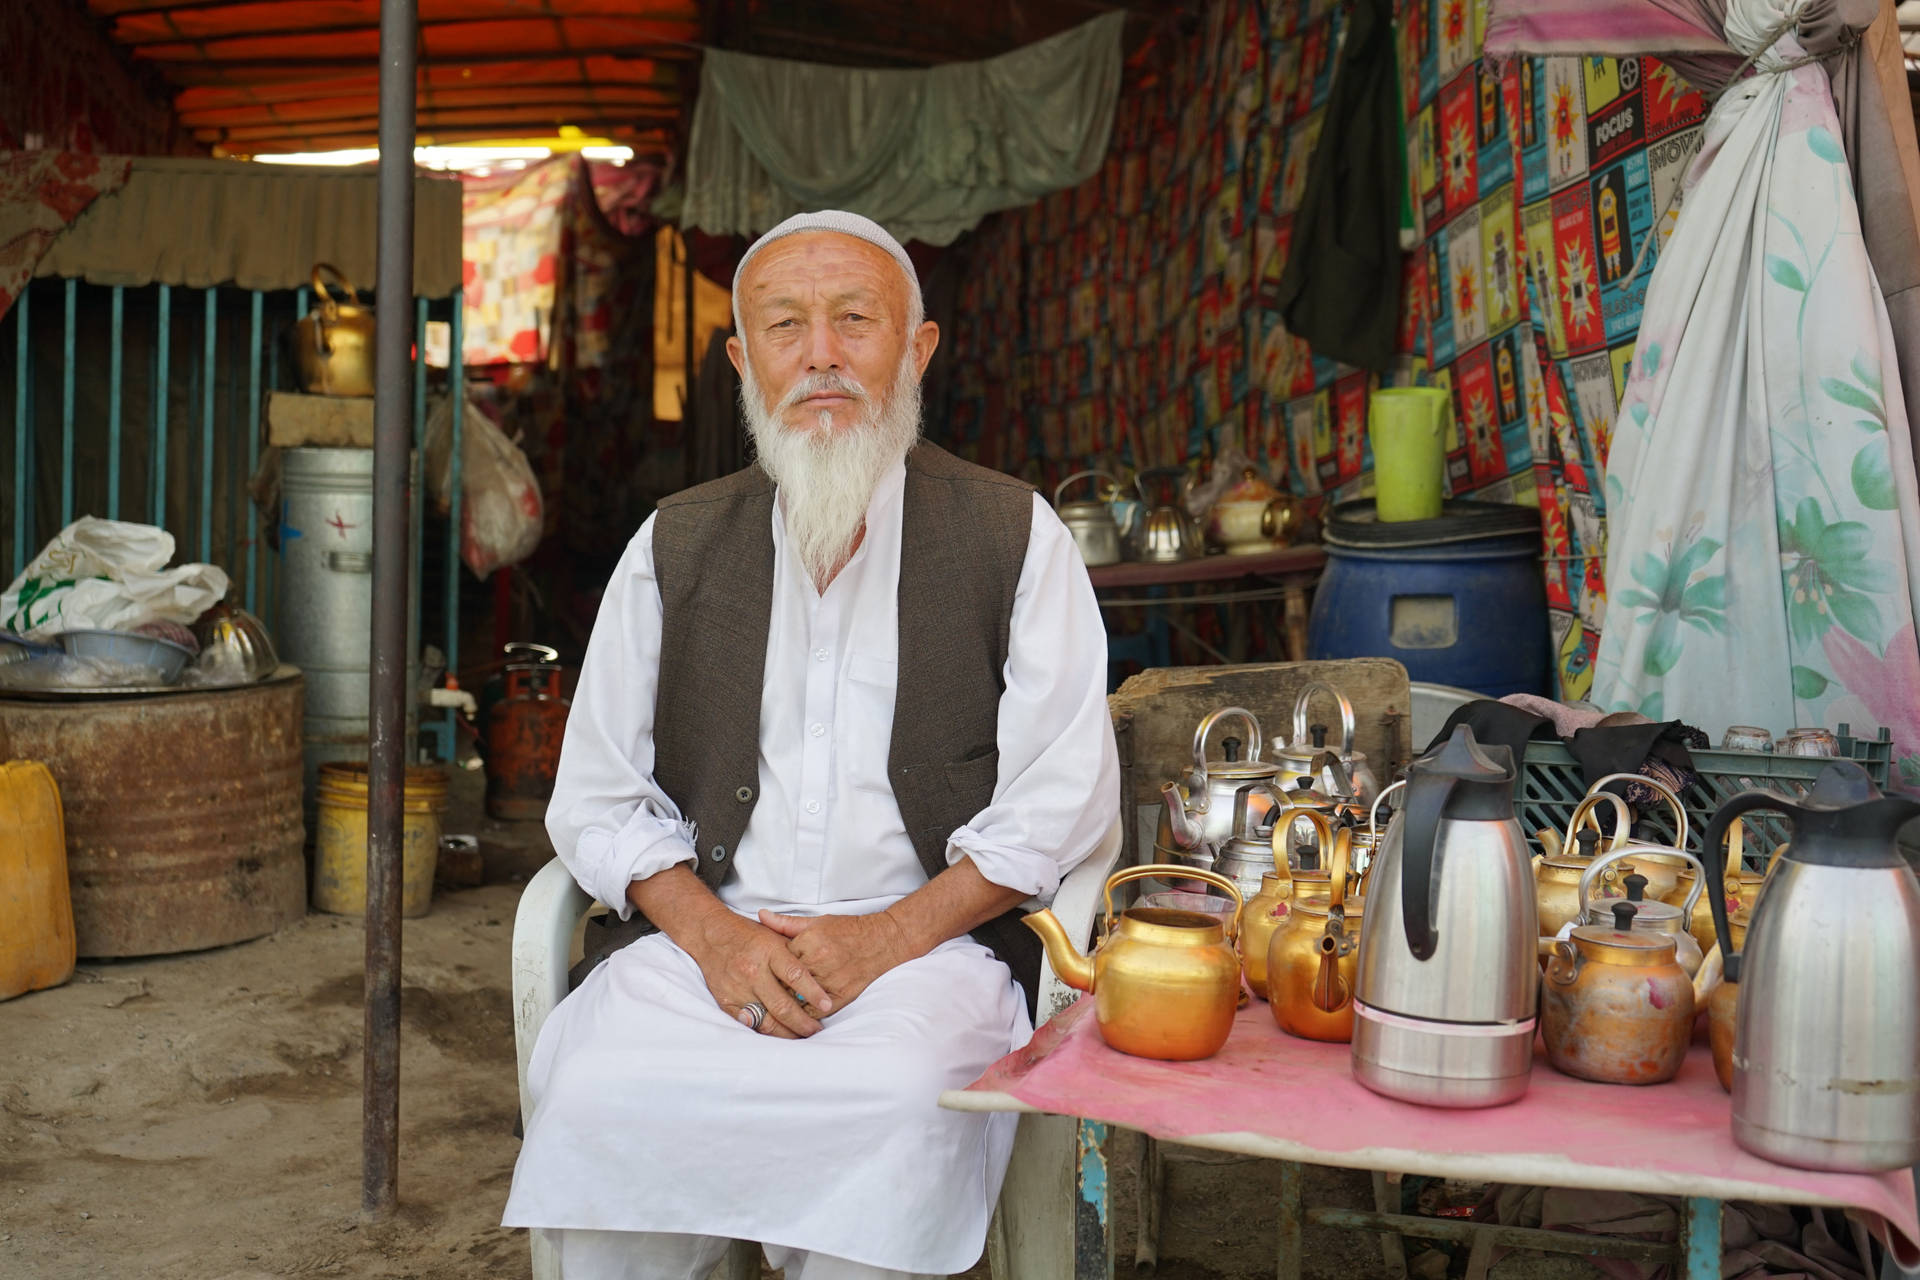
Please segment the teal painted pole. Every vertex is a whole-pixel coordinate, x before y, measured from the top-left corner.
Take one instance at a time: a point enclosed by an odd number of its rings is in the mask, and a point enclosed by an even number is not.
[[[425,524],[424,520],[426,400],[427,385],[426,336],[429,303],[425,297],[416,297],[414,322],[413,449],[420,469],[410,494],[411,582],[416,585],[409,622],[409,633],[418,643],[425,638],[424,562]],[[437,739],[441,731],[439,725],[429,726]]]
[[[30,284],[21,290],[13,309],[16,321],[16,370],[14,458],[14,561],[12,576],[18,577],[33,552],[28,548],[30,488],[28,444],[33,432],[29,401],[30,373],[29,345],[30,341]]]
[[[1683,1233],[1685,1244],[1685,1280],[1718,1280],[1722,1273],[1722,1205],[1719,1200],[1708,1197],[1687,1197]]]
[[[264,296],[261,290],[253,290],[250,301],[249,360],[246,466],[248,480],[258,468],[262,403],[260,386]],[[256,570],[260,520],[251,509],[251,498],[244,493],[244,481],[241,501],[246,503],[248,513],[245,522],[245,608],[257,615],[256,595],[257,581]]]
[[[78,279],[69,278],[65,282],[62,387],[61,510],[61,528],[65,527],[73,521],[74,497],[75,371],[77,293]]]
[[[171,286],[163,283],[158,286],[156,350],[156,371],[154,381],[152,452],[151,466],[153,490],[153,525],[166,528],[167,488],[168,407],[169,387]]]
[[[464,372],[463,349],[463,290],[456,288],[451,295],[448,393],[451,397],[450,418],[448,549],[445,591],[447,671],[451,674],[457,673],[459,652],[459,603],[462,561],[461,556],[463,456]],[[448,747],[455,741],[455,712],[448,708],[445,717]]]
[[[215,471],[215,445],[214,441],[217,327],[217,287],[205,289],[202,384],[201,479],[199,534],[199,561],[212,561],[212,507]]]
[[[108,464],[107,519],[119,519],[119,502],[121,475],[121,457],[124,307],[124,286],[113,286],[111,293],[111,320],[108,422]]]

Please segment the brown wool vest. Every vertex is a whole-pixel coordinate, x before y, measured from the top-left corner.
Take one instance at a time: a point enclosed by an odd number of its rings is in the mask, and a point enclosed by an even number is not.
[[[996,783],[998,714],[1014,599],[1031,534],[1032,489],[1011,477],[967,463],[923,442],[907,455],[898,597],[898,681],[887,772],[909,836],[929,879],[946,868],[947,838],[991,803]],[[758,794],[759,719],[773,590],[772,483],[754,467],[661,501],[653,532],[654,562],[664,609],[655,713],[655,780],[697,827],[698,875],[713,888],[725,881]],[[1039,972],[1039,943],[1013,910],[974,930],[972,935],[1007,964],[1034,1004]],[[588,964],[648,926],[610,928],[606,946],[591,947]]]

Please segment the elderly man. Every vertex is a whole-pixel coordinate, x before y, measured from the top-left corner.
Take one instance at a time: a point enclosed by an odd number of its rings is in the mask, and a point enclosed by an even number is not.
[[[528,1069],[534,1105],[504,1222],[551,1231],[566,1280],[700,1280],[736,1238],[758,1242],[792,1280],[952,1274],[976,1262],[1010,1151],[1013,1119],[941,1111],[937,1093],[966,1083],[1029,1036],[1038,943],[1017,923],[1020,904],[1047,897],[1100,840],[1118,809],[1118,763],[1104,702],[1105,638],[1087,575],[1064,526],[1028,487],[920,442],[920,380],[937,342],[909,257],[880,226],[851,214],[793,217],[750,247],[735,276],[735,362],[758,465],[666,500],[632,540],[609,585],[581,673],[548,822],[558,852],[581,885],[619,913],[613,935],[642,934],[598,964],[546,1023]]]

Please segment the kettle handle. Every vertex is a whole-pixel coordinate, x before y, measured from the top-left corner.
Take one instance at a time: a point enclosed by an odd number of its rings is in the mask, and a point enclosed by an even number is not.
[[[1288,744],[1293,750],[1300,751],[1309,739],[1308,716],[1312,695],[1317,692],[1324,692],[1336,700],[1341,714],[1341,741],[1337,753],[1343,757],[1351,755],[1356,722],[1355,713],[1352,703],[1344,694],[1326,682],[1315,680],[1303,686],[1297,695],[1293,708],[1293,735]]]
[[[1421,962],[1432,958],[1438,941],[1433,918],[1438,895],[1437,868],[1434,857],[1439,823],[1450,800],[1457,778],[1435,776],[1420,786],[1410,785],[1403,812],[1404,834],[1401,846],[1401,907],[1405,934],[1410,952]]]
[[[1107,879],[1104,891],[1105,909],[1103,935],[1112,933],[1114,914],[1112,890],[1121,884],[1155,876],[1179,879],[1197,879],[1224,890],[1235,903],[1234,915],[1227,928],[1227,939],[1232,940],[1238,937],[1241,912],[1245,901],[1242,892],[1229,878],[1211,870],[1171,864],[1146,864],[1116,871]]]
[[[352,305],[362,305],[358,290],[339,268],[329,263],[321,262],[315,264],[311,271],[310,282],[316,294],[324,305],[337,306],[341,302],[329,290],[322,276],[322,271],[331,273],[344,289],[346,302]]]
[[[1193,743],[1193,755],[1196,774],[1203,779],[1207,776],[1205,751],[1208,734],[1221,720],[1237,716],[1244,720],[1250,730],[1247,751],[1247,762],[1256,763],[1260,761],[1262,735],[1258,720],[1250,710],[1236,705],[1216,709],[1205,716],[1196,728]]]
[[[1057,509],[1060,504],[1061,495],[1068,485],[1081,478],[1090,478],[1104,479],[1117,486],[1117,481],[1108,473],[1095,469],[1090,469],[1076,472],[1068,476],[1057,485],[1054,492],[1053,505]]]
[[[1588,796],[1592,796],[1611,783],[1618,781],[1632,782],[1644,785],[1660,794],[1673,812],[1675,820],[1675,838],[1673,847],[1684,850],[1687,846],[1690,829],[1684,806],[1675,792],[1663,782],[1644,774],[1622,772],[1606,775],[1596,781],[1588,790]]]
[[[1596,856],[1581,873],[1578,892],[1576,923],[1585,923],[1588,906],[1588,896],[1594,881],[1605,867],[1637,855],[1649,853],[1682,858],[1694,868],[1695,881],[1688,893],[1683,908],[1683,920],[1690,927],[1693,913],[1707,880],[1706,870],[1700,858],[1686,850],[1649,844],[1629,844]]]
[[[1290,804],[1278,811],[1269,839],[1277,873],[1284,866],[1291,877],[1291,860],[1287,855],[1284,839],[1296,819],[1307,819],[1315,829],[1322,855],[1330,859],[1336,842],[1336,837],[1330,820],[1318,810]]]
[[[1708,875],[1703,878],[1717,885],[1725,882],[1726,858],[1723,846],[1729,827],[1737,817],[1755,810],[1771,810],[1785,814],[1791,822],[1800,816],[1801,810],[1778,794],[1765,791],[1747,791],[1733,797],[1716,809],[1703,838],[1703,856]],[[1724,981],[1738,984],[1743,954],[1732,950],[1725,893],[1714,893],[1708,897],[1718,943],[1723,956]]]
[[[1630,841],[1631,809],[1621,797],[1611,792],[1590,792],[1577,804],[1570,817],[1566,833],[1561,842],[1563,851],[1576,849],[1576,833],[1583,820],[1590,819],[1593,810],[1603,802],[1610,803],[1613,807],[1616,819],[1616,827],[1609,844],[1609,852],[1624,848]],[[1597,819],[1593,822],[1595,830],[1599,831]]]
[[[1404,778],[1380,790],[1369,808],[1368,828],[1373,848],[1378,849],[1378,837],[1377,814],[1382,801],[1390,794],[1407,786]]]

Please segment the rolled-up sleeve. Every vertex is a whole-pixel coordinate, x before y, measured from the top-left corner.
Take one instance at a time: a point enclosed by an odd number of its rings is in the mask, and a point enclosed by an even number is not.
[[[695,861],[694,830],[652,777],[655,756],[652,736],[662,628],[662,609],[652,556],[651,516],[631,541],[607,587],[582,666],[570,711],[546,825],[557,854],[584,890],[626,919],[631,914],[627,885],[679,863]]]
[[[1095,849],[1119,813],[1119,763],[1106,701],[1107,658],[1106,635],[1087,570],[1070,535],[1049,506],[1036,493],[1029,544],[1013,607],[1004,687],[998,710],[998,771],[993,801],[949,838],[948,864],[967,856],[988,881],[1049,901],[1063,878]]]

